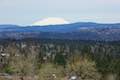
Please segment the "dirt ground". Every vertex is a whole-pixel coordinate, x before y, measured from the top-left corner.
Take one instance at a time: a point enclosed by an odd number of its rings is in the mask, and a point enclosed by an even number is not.
[[[0,80],[38,80],[37,77],[32,78],[34,77],[27,77],[29,76],[24,77],[18,76],[8,76],[10,77],[6,76],[0,76]]]

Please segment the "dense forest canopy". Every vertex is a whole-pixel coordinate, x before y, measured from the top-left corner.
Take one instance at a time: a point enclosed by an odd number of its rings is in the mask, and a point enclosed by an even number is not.
[[[40,80],[50,80],[48,79],[44,79],[47,78],[42,76],[48,75],[49,76],[54,73],[60,80],[66,76],[76,75],[79,79],[86,80],[86,79],[101,80],[101,79],[105,80],[106,78],[105,76],[109,74],[111,75],[112,74],[116,79],[119,78],[120,74],[120,43],[119,41],[115,42],[97,41],[90,41],[68,40],[64,40],[40,39],[42,40],[36,39],[26,39],[22,40],[8,40],[0,41],[0,49],[1,53],[0,53],[2,56],[0,57],[1,61],[0,66],[0,72],[4,72],[12,75],[14,74],[18,74],[23,76],[28,75],[39,75]],[[48,69],[49,72],[46,72],[46,69]],[[58,69],[59,67],[60,71]]]

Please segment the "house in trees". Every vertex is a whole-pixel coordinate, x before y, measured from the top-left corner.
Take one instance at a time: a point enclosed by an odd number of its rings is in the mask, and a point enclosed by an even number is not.
[[[4,48],[0,46],[0,65],[8,64],[7,63],[7,62],[9,55],[8,53],[4,52]]]

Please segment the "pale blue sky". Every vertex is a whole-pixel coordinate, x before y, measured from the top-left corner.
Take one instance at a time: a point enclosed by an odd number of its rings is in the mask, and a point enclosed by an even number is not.
[[[0,24],[12,24],[27,25],[31,24],[35,22],[44,18],[51,17],[60,17],[72,22],[85,22],[83,21],[90,22],[97,22],[108,23],[110,22],[115,23],[120,22],[120,0],[0,0]]]

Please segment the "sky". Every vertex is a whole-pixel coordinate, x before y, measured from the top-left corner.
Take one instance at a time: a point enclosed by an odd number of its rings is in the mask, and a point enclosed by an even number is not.
[[[12,24],[25,25],[29,25],[35,22],[45,18],[52,17],[60,17],[65,19],[69,21],[70,22],[90,22],[107,23],[120,23],[120,0],[0,0],[0,24]]]

